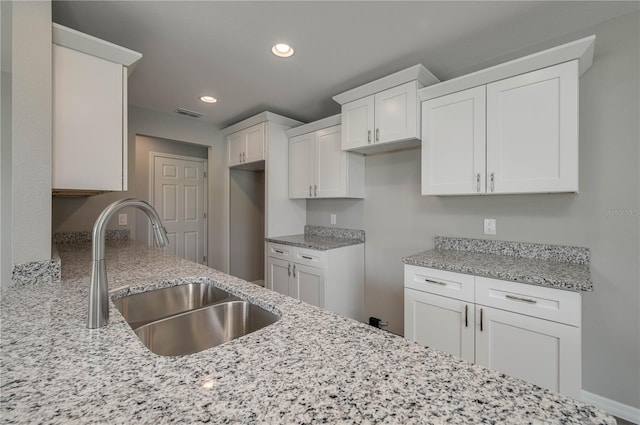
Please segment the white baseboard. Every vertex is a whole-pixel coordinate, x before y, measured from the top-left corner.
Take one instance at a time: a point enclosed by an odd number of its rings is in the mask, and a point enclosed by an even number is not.
[[[591,393],[584,390],[582,390],[582,401],[593,405],[602,409],[615,416],[640,425],[640,409]]]

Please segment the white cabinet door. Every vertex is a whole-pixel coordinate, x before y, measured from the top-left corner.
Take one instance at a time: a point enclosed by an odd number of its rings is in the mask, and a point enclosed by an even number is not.
[[[244,143],[245,139],[243,130],[238,132],[234,133],[227,136],[227,149],[228,155],[227,162],[228,166],[231,166],[239,164],[242,162],[242,156],[245,149],[245,145]]]
[[[316,198],[338,197],[347,195],[347,153],[341,150],[341,126],[335,126],[326,129],[318,130],[315,134],[315,181],[314,194]]]
[[[492,83],[487,85],[487,193],[578,192],[578,61],[576,60]]]
[[[418,131],[417,86],[415,81],[412,81],[375,94],[375,130],[374,139],[375,143],[384,143],[419,138],[420,135]]]
[[[282,294],[292,296],[289,291],[291,271],[291,264],[292,263],[271,257],[267,257],[267,261],[268,281],[271,289]]]
[[[126,117],[124,112],[126,104],[126,70],[122,65],[65,47],[53,44],[53,140],[52,159],[53,163],[52,188],[57,189],[99,190],[116,191],[126,190],[126,184],[123,179],[126,168],[126,129]]]
[[[422,195],[447,195],[476,194],[485,192],[485,85],[432,99],[422,103]]]
[[[514,376],[548,389],[579,399],[581,395],[581,379],[580,328],[483,306],[476,305],[476,364]]]
[[[294,264],[295,269],[293,273],[294,286],[297,291],[297,298],[309,304],[322,308],[324,308],[324,296],[325,274],[324,269],[318,269],[298,264]]]
[[[289,198],[309,198],[313,197],[313,187],[315,183],[315,133],[309,133],[294,137],[289,140]]]
[[[342,105],[342,150],[346,150],[366,146],[373,143],[374,111],[374,96],[368,96]]]
[[[405,338],[426,346],[460,357],[470,362],[474,362],[474,304],[462,301],[405,288],[404,294],[405,298],[404,304],[405,312],[404,322],[405,330]]]
[[[244,158],[244,162],[248,163],[263,160],[265,159],[264,152],[265,141],[264,132],[264,124],[261,123],[244,130],[245,134],[246,145]]]

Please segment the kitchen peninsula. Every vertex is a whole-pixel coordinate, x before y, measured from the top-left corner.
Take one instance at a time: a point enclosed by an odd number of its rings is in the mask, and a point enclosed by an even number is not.
[[[320,309],[206,267],[127,241],[112,241],[107,244],[107,271],[111,290],[129,286],[139,291],[191,281],[209,282],[280,315],[278,322],[244,337],[192,355],[168,358],[153,354],[144,347],[111,302],[109,325],[96,331],[85,328],[91,256],[89,243],[58,245],[62,266],[62,282],[2,289],[2,373],[1,415],[4,423],[202,423],[426,423],[482,423],[615,424],[615,419],[597,408],[408,341],[394,335]]]

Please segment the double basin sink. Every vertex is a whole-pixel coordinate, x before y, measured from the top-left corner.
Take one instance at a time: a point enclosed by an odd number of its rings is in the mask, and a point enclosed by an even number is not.
[[[166,356],[175,356],[191,354],[219,345],[258,330],[277,321],[278,316],[256,305],[241,299],[215,286],[202,283],[189,283],[126,296],[113,300],[116,307],[146,347],[155,354]]]

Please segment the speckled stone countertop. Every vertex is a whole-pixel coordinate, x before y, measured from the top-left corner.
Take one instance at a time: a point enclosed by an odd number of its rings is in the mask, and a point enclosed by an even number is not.
[[[436,248],[403,258],[402,261],[406,264],[421,266],[474,275],[576,291],[594,291],[589,265],[589,252],[586,248],[498,241],[456,238],[436,237]]]
[[[125,286],[146,289],[196,280],[211,283],[268,308],[281,316],[279,322],[246,336],[196,354],[179,357],[162,357],[148,352],[110,302],[110,325],[97,331],[86,329],[88,285],[90,270],[90,245],[86,244],[58,246],[62,262],[62,281],[2,289],[2,307],[0,416],[3,423],[190,423],[249,423],[272,424],[324,423],[366,424],[374,423],[455,424],[615,424],[614,419],[599,409],[524,382],[407,341],[402,338],[309,305],[208,268],[129,242],[116,241],[107,243],[107,268],[111,290]]]
[[[318,250],[327,250],[364,243],[365,239],[364,230],[358,230],[317,226],[305,226],[304,234],[292,235],[277,237],[266,238],[267,241],[282,244]]]

